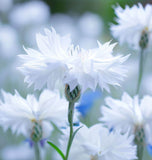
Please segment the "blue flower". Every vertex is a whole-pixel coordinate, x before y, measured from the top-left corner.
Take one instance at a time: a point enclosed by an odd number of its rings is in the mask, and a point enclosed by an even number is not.
[[[148,152],[151,157],[152,155],[152,145],[148,144],[147,147]]]
[[[82,116],[86,116],[86,115],[91,108],[94,104],[94,103],[97,99],[101,98],[102,93],[100,92],[102,91],[96,90],[95,92],[89,91],[84,93],[81,98],[80,100],[80,104],[76,107],[78,110],[82,115]]]

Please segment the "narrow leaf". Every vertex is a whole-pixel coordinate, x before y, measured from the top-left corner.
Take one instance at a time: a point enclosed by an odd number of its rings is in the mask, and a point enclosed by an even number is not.
[[[71,145],[76,134],[83,126],[81,126],[75,130],[72,136],[71,143]]]
[[[65,160],[65,157],[63,153],[56,145],[49,141],[46,142],[55,149],[59,154],[62,158],[64,160]]]

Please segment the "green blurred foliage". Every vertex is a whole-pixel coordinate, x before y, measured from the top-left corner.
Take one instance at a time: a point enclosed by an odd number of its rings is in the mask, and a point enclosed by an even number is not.
[[[53,13],[59,12],[66,13],[70,13],[81,14],[87,11],[96,13],[100,15],[104,19],[105,23],[109,24],[108,23],[113,21],[114,15],[114,11],[112,7],[118,5],[118,4],[123,7],[126,5],[133,6],[131,5],[136,4],[140,2],[144,5],[147,3],[152,3],[152,1],[148,0],[43,0],[50,6],[52,14]]]

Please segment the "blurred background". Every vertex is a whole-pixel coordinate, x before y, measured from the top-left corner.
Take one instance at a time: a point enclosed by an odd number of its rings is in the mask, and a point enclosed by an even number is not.
[[[97,46],[97,40],[103,43],[110,40],[113,42],[118,42],[111,35],[109,28],[111,23],[115,23],[115,16],[113,7],[119,5],[123,7],[127,5],[131,6],[140,2],[144,5],[148,3],[152,3],[152,0],[75,0],[11,0],[0,0],[0,88],[8,92],[14,93],[14,89],[17,89],[22,96],[26,97],[27,93],[33,93],[33,88],[32,87],[28,88],[24,81],[23,75],[16,69],[19,65],[18,54],[25,54],[23,46],[37,49],[35,37],[37,32],[43,33],[43,28],[51,28],[52,25],[60,35],[70,34],[74,44],[78,44],[84,48],[92,48]],[[0,160],[33,160],[33,149],[32,151],[24,137],[12,135],[10,131],[4,133],[2,129],[0,129]],[[98,117],[100,117],[100,106],[105,103],[103,100],[105,96],[109,95],[109,93],[102,93],[98,88],[96,92],[88,91],[83,95],[77,108],[81,113],[81,121],[88,126],[90,126],[98,122]],[[128,76],[122,84],[122,88],[111,88],[111,96],[115,98],[119,98],[124,90],[133,96],[135,93],[138,71],[138,53],[130,48],[126,45],[121,46],[118,44],[114,51],[114,54],[121,54],[126,55],[130,53],[131,57],[126,64],[129,70]],[[148,56],[141,90],[143,94],[152,94],[152,86],[150,82],[152,82],[152,65],[151,61],[152,55],[150,50]],[[144,160],[152,160],[150,154],[152,155],[151,146],[149,146],[147,150],[145,146],[145,156]],[[51,149],[48,145],[44,146],[50,151],[45,154],[47,155],[46,160],[53,160],[53,153]],[[51,140],[58,136],[58,132],[56,128],[51,136]],[[39,92],[34,92],[37,96]],[[42,151],[44,155],[46,151]]]

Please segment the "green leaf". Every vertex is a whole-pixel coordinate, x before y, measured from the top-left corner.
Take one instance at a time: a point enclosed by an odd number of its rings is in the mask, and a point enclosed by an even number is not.
[[[71,145],[76,134],[83,126],[81,126],[75,130],[72,136],[71,143]]]
[[[46,142],[55,149],[59,154],[62,158],[64,160],[65,160],[65,155],[63,153],[56,145],[49,141]]]

